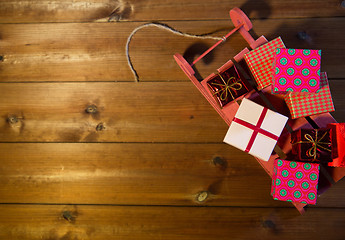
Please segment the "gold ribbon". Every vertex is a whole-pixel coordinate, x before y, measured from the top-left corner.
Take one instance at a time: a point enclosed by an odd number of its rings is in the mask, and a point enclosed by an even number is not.
[[[314,130],[316,131],[315,137],[315,141],[313,138],[310,134],[305,134],[304,137],[307,141],[300,141],[292,144],[307,143],[311,143],[312,145],[312,147],[311,148],[307,150],[307,156],[312,157],[313,157],[314,160],[316,160],[317,147],[330,152],[332,151],[326,147],[322,146],[322,144],[326,144],[327,145],[331,143],[327,142],[321,142],[321,141],[327,134],[327,132],[325,132],[318,140],[318,130]]]
[[[219,77],[220,77],[224,84],[218,83],[212,83],[210,84],[218,86],[223,87],[223,88],[215,92],[214,95],[220,93],[220,99],[223,101],[227,99],[228,95],[229,92],[233,100],[234,99],[235,99],[231,91],[231,90],[236,91],[241,89],[242,87],[242,85],[239,80],[230,84],[229,84],[232,79],[235,79],[235,77],[230,77],[226,83],[222,76],[218,73],[217,73]]]

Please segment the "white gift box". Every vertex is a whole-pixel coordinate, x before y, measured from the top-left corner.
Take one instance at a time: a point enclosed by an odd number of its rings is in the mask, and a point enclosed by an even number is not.
[[[224,139],[224,142],[248,153],[264,161],[268,161],[279,137],[288,119],[289,118],[276,112],[270,110],[248,99],[244,98],[241,103],[239,108],[230,126]]]

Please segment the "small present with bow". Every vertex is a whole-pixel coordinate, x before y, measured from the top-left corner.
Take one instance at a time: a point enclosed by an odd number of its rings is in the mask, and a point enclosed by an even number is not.
[[[323,128],[325,129],[300,129],[296,131],[292,132],[291,137],[292,151],[291,151],[295,158],[297,160],[313,162],[331,162],[332,160],[331,151],[332,153],[332,144],[330,132],[330,129]]]
[[[212,74],[206,82],[208,88],[213,96],[222,108],[229,103],[246,94],[252,89],[248,82],[240,75],[235,66],[233,66],[220,73]]]

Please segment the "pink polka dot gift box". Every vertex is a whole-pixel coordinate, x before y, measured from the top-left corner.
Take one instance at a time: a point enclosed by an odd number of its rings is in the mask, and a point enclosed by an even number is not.
[[[315,163],[309,163],[276,159],[274,163],[274,167],[273,172],[271,194],[275,200],[288,201],[293,202],[297,202],[307,204],[316,204],[319,173],[319,164]]]
[[[273,67],[273,85],[272,92],[275,93],[300,92],[309,93],[307,92],[313,93],[317,92],[320,88],[320,72],[321,54],[321,50],[295,49],[277,48],[274,56]]]

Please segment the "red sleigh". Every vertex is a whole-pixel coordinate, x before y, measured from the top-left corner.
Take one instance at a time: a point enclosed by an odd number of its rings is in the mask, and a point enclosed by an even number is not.
[[[226,35],[219,41],[205,52],[190,65],[179,53],[174,55],[175,60],[183,71],[208,101],[229,126],[239,107],[238,101],[233,101],[222,107],[221,107],[207,88],[207,81],[215,74],[212,74],[201,81],[196,78],[193,66],[196,63],[217,46],[224,41],[234,33],[239,32],[249,45],[252,50],[268,42],[266,38],[262,36],[255,40],[248,31],[252,28],[252,24],[248,17],[238,8],[230,9],[230,16],[235,28]],[[278,158],[285,158],[287,154],[291,151],[291,147],[290,140],[292,131],[302,128],[319,128],[326,127],[327,124],[336,122],[334,118],[328,113],[310,116],[306,118],[290,119],[287,124],[277,143],[277,147],[267,162],[256,158],[261,165],[272,178],[273,172],[273,167],[274,159]],[[244,96],[255,102],[265,105],[269,108],[286,116],[290,115],[289,111],[282,96],[271,94],[271,85],[259,91],[253,90]],[[322,165],[320,173],[318,195],[320,195],[328,189],[333,184],[345,176],[345,168],[332,168]],[[245,48],[217,70],[220,73],[232,67],[236,68],[241,68],[240,64],[244,64],[244,55],[250,51],[248,48]],[[293,203],[300,213],[304,213],[306,204],[300,203]],[[248,76],[248,72],[244,73],[243,68],[241,72]],[[243,96],[238,98],[239,101]]]

